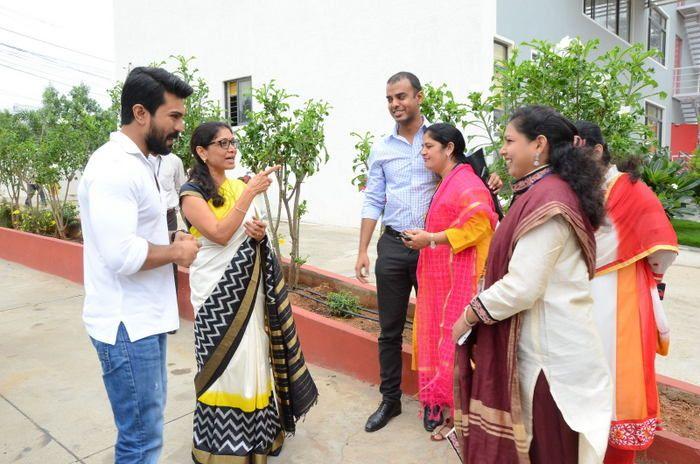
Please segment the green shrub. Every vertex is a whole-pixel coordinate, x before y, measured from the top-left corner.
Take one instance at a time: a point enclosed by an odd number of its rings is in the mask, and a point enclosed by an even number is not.
[[[665,150],[663,150],[644,160],[641,173],[641,178],[657,195],[669,217],[675,217],[685,214],[692,214],[697,208],[697,202],[694,197],[695,190],[700,186],[700,180],[678,163],[670,160]]]
[[[345,291],[339,292],[328,292],[326,302],[329,308],[332,316],[349,318],[360,313],[359,299],[354,295]]]
[[[82,233],[78,207],[76,203],[68,202],[63,206],[63,222],[65,225],[65,234],[66,238],[77,240],[82,240]]]
[[[0,227],[12,228],[12,205],[6,201],[0,202]]]
[[[57,232],[55,219],[50,209],[21,208],[18,219],[17,228],[23,231],[42,235],[55,236]]]

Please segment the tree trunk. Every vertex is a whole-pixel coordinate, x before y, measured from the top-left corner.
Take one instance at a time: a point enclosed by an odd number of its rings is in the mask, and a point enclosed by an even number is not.
[[[264,197],[267,215],[269,225],[272,237],[273,246],[275,251],[278,258],[278,260],[281,256],[280,248],[277,230],[278,230],[279,220],[276,225],[273,225],[273,219],[271,213],[271,207],[269,199],[266,191]]]
[[[295,236],[292,245],[293,250],[292,254],[294,257],[292,261],[292,274],[290,279],[292,283],[292,288],[295,288],[298,284],[298,278],[301,265],[300,254],[300,245],[299,241],[300,237],[299,230],[300,232],[300,220],[299,205],[301,184],[303,179],[297,179],[294,189],[294,197],[293,216],[292,220],[294,227]]]
[[[284,206],[287,215],[291,246],[290,261],[288,280],[290,288],[294,288],[295,282],[295,277],[296,261],[298,257],[296,254],[296,249],[295,244],[297,240],[297,235],[294,226],[293,215],[293,211],[290,207],[289,203],[292,197],[283,196]]]

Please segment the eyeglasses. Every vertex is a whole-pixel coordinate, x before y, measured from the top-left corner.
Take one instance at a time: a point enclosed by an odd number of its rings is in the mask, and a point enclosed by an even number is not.
[[[225,150],[229,149],[230,145],[231,147],[232,145],[237,152],[239,148],[239,141],[235,139],[231,138],[233,139],[223,139],[209,143],[207,146],[214,144],[218,144],[221,148]]]

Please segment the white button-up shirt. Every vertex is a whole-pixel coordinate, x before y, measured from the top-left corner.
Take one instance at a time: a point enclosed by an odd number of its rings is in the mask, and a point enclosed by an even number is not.
[[[90,337],[105,343],[114,344],[120,322],[124,324],[131,341],[178,329],[179,321],[172,266],[168,265],[144,271],[140,270],[146,260],[149,243],[156,245],[169,245],[166,215],[166,205],[157,185],[153,166],[130,138],[121,132],[112,132],[109,141],[94,153],[87,164],[78,189],[78,196],[84,242],[84,277],[85,295],[83,319]]]
[[[150,156],[149,160],[153,165],[155,171],[160,184],[161,191],[166,200],[167,209],[177,209],[179,206],[179,192],[180,188],[186,181],[182,160],[175,154],[161,155]]]

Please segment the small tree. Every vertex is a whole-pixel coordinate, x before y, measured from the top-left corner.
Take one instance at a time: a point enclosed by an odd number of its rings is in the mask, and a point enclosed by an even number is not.
[[[219,102],[209,99],[209,87],[206,81],[199,73],[199,69],[193,66],[194,57],[187,58],[181,55],[169,56],[175,65],[172,72],[190,85],[193,89],[193,93],[185,101],[186,113],[184,118],[185,128],[183,132],[175,142],[172,152],[182,159],[185,169],[189,169],[194,161],[190,153],[189,144],[192,133],[196,127],[205,122],[222,120],[223,112]]]
[[[307,209],[306,201],[301,201],[301,187],[305,180],[316,173],[322,164],[327,163],[328,155],[325,146],[324,124],[329,112],[329,105],[321,101],[307,100],[301,108],[291,110],[290,100],[297,96],[288,93],[273,81],[254,90],[253,95],[261,110],[247,112],[248,124],[237,133],[241,146],[241,162],[257,173],[267,166],[280,165],[281,169],[275,173],[278,191],[277,215],[273,217],[269,200],[265,195],[266,206],[275,248],[280,257],[278,233],[283,207],[286,213],[291,243],[291,263],[289,281],[292,287],[297,285],[299,267],[305,262],[300,253],[300,222]]]
[[[365,189],[367,185],[369,165],[368,165],[370,153],[374,137],[370,132],[366,132],[362,135],[353,131],[350,135],[358,139],[354,147],[356,155],[353,161],[353,172],[356,176],[350,182],[361,191]]]
[[[0,184],[4,186],[10,196],[12,211],[17,211],[20,206],[20,196],[31,174],[35,158],[36,146],[32,131],[27,121],[29,114],[12,114],[4,110],[0,115]],[[14,224],[18,216],[15,212],[12,216]]]
[[[303,216],[308,211],[306,201],[301,201],[301,188],[304,181],[309,177],[315,174],[329,158],[325,145],[324,122],[329,113],[329,105],[321,101],[307,100],[302,108],[294,111],[294,118],[290,127],[290,155],[283,166],[281,179],[285,185],[284,194],[281,198],[284,203],[287,215],[292,249],[291,254],[292,265],[291,270],[290,281],[293,288],[297,285],[299,268],[306,262],[306,258],[301,258],[300,251],[300,223]]]
[[[288,127],[291,122],[289,115],[290,108],[289,99],[296,96],[287,93],[284,89],[277,87],[274,80],[268,84],[264,84],[253,91],[253,96],[261,107],[259,111],[248,111],[246,116],[248,121],[245,127],[237,133],[241,149],[241,163],[256,173],[270,166],[280,165],[284,163]],[[278,200],[276,214],[273,215],[267,191],[264,196],[269,224],[274,246],[278,256],[281,256],[279,244],[279,227],[282,216],[283,202]],[[282,196],[281,186],[278,190],[278,198]],[[280,172],[276,173],[279,188]]]
[[[467,105],[459,102],[455,99],[453,92],[449,90],[446,84],[442,84],[436,87],[428,82],[423,88],[424,99],[421,105],[421,112],[431,124],[440,122],[451,124],[457,127],[464,127],[469,113],[469,109]]]
[[[523,44],[532,48],[534,52],[532,60],[519,61],[517,48],[508,60],[498,63],[489,96],[479,92],[469,94],[469,125],[479,128],[480,146],[485,146],[488,152],[495,153],[502,143],[502,135],[508,117],[517,108],[525,105],[536,104],[551,106],[572,120],[588,120],[600,125],[615,161],[648,153],[655,142],[650,129],[644,122],[644,100],[653,96],[666,97],[664,92],[656,91],[658,84],[653,77],[654,69],[647,64],[647,59],[659,55],[657,50],[646,51],[640,43],[626,48],[616,47],[594,58],[600,42],[596,39],[584,43],[576,39],[565,38],[557,44],[537,40]]]
[[[57,235],[61,238],[66,238],[66,207],[70,185],[80,171],[84,168],[91,153],[104,143],[110,131],[115,129],[114,121],[108,112],[102,109],[96,101],[89,97],[89,89],[82,85],[73,88],[68,95],[61,95],[54,89],[50,87],[44,92],[42,109],[38,113],[40,124],[37,135],[39,155],[36,160],[36,181],[46,187],[49,204],[56,223]],[[60,183],[65,180],[65,187],[61,193]]]

